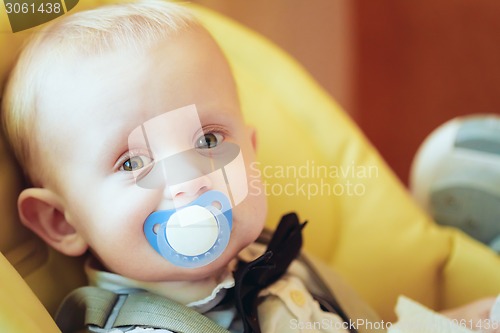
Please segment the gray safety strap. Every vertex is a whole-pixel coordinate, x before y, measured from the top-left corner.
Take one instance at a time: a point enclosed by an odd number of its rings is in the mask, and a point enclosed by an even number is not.
[[[70,333],[77,332],[88,326],[92,332],[106,332],[114,328],[129,328],[140,326],[164,329],[179,333],[192,333],[196,332],[211,333],[229,333],[229,331],[192,309],[167,298],[144,291],[135,291],[128,293],[119,294],[96,287],[82,287],[74,291],[65,298],[56,316],[56,322],[63,333]]]

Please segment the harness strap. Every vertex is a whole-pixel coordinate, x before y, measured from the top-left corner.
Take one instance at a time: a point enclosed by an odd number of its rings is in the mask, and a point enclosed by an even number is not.
[[[139,290],[127,291],[127,293],[119,294],[96,287],[81,287],[74,291],[65,298],[56,316],[56,322],[63,333],[71,333],[76,332],[86,327],[95,332],[105,332],[114,328],[132,328],[136,326],[143,326],[169,330],[174,332],[183,333],[201,332],[206,333],[229,333],[229,331],[192,309],[167,298],[144,291]]]

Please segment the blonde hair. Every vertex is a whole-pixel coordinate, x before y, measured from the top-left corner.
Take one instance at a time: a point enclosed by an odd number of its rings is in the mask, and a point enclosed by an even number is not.
[[[125,47],[144,51],[166,37],[199,25],[189,10],[179,4],[157,0],[142,0],[144,1],[110,5],[66,16],[35,33],[20,55],[7,83],[2,102],[2,120],[5,133],[18,161],[29,179],[35,186],[40,186],[41,180],[47,175],[44,167],[35,162],[37,151],[43,147],[37,140],[41,137],[36,125],[37,115],[37,97],[41,93],[43,81],[50,73],[50,69],[57,65],[64,56],[78,55],[91,56]]]

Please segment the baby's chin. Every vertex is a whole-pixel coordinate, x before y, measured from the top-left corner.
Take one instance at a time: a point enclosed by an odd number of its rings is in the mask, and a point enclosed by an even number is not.
[[[176,266],[166,260],[162,260],[163,263],[156,272],[147,276],[133,277],[132,278],[145,281],[155,282],[164,281],[191,281],[202,280],[207,278],[221,276],[225,271],[234,269],[238,259],[238,253],[255,240],[253,238],[240,241],[233,239],[229,242],[228,246],[221,256],[212,262],[204,266],[196,268],[187,268]]]
[[[261,232],[256,230],[252,233],[247,233],[244,235],[234,235],[230,241],[226,249],[221,256],[211,263],[205,266],[193,269],[189,269],[183,268],[182,270],[188,274],[181,280],[197,280],[219,275],[229,269],[234,269],[236,263],[238,259],[238,253],[255,241]]]
[[[182,268],[176,267],[178,273],[184,275],[178,280],[186,280],[191,281],[200,280],[216,276],[219,276],[225,272],[225,271],[234,269],[238,259],[238,253],[244,248],[249,245],[250,241],[248,244],[238,244],[230,242],[226,250],[222,254],[221,256],[209,264],[198,268]]]

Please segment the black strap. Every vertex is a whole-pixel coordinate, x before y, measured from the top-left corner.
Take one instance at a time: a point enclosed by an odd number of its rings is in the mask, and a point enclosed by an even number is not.
[[[235,298],[236,307],[242,319],[245,333],[261,333],[260,328],[257,311],[259,292],[279,279],[286,271],[293,260],[299,255],[302,244],[302,236],[301,232],[306,223],[300,223],[298,217],[294,212],[283,216],[277,228],[268,244],[267,251],[261,256],[255,260],[248,263],[244,262],[240,262],[234,273],[235,281]]]
[[[336,313],[344,322],[351,323],[351,318],[343,309],[332,290],[326,285],[309,260],[300,254],[302,243],[302,230],[307,222],[300,223],[298,216],[294,213],[290,213],[283,216],[275,232],[265,230],[258,239],[259,243],[269,244],[266,253],[257,259],[249,263],[243,263],[235,273],[236,287],[236,305],[244,321],[245,333],[260,333],[257,312],[257,296],[259,291],[281,277],[286,271],[291,262],[297,258],[307,267],[315,283],[319,285],[327,294],[323,297],[312,295],[325,311]],[[358,333],[357,329],[349,324],[349,333]]]

